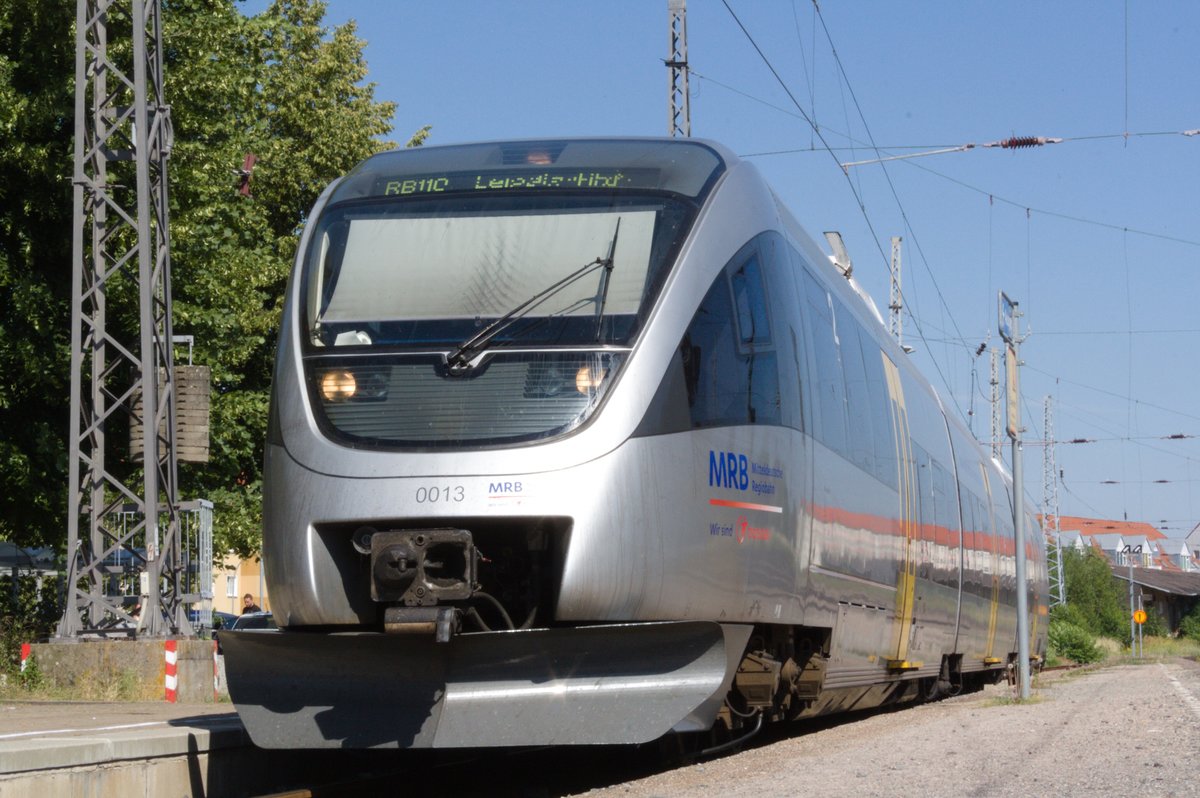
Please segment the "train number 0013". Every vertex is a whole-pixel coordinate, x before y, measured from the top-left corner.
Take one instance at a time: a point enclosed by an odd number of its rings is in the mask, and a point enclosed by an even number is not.
[[[419,487],[416,491],[415,498],[417,503],[462,502],[465,497],[465,487],[460,485],[446,486]]]

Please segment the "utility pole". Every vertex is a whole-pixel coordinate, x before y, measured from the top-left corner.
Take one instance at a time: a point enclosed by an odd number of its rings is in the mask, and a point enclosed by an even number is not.
[[[66,607],[55,638],[188,635],[193,633],[182,601],[180,553],[181,535],[177,495],[176,388],[173,358],[168,213],[167,162],[173,140],[169,108],[163,100],[163,65],[160,0],[78,0],[76,31],[71,417]],[[141,430],[141,469],[122,456],[104,429],[115,418]],[[108,298],[138,301],[138,329],[129,330],[107,308]],[[113,586],[131,573],[120,563],[137,562],[134,576],[146,578],[143,603]],[[112,28],[133,40],[109,50],[109,20],[129,20]]]
[[[1019,319],[1021,315],[1016,304],[1001,291],[999,295],[999,331],[1006,344],[1007,400],[1007,431],[1012,443],[1013,511],[1015,531],[1015,564],[1017,591],[1018,680],[1021,700],[1030,698],[1029,626],[1026,565],[1021,426],[1020,418],[1019,359]]]
[[[894,235],[891,239],[891,250],[890,273],[891,280],[889,298],[889,332],[903,348],[903,325],[902,306],[903,308],[901,265],[901,246],[902,238]]]
[[[690,120],[686,16],[686,0],[668,0],[669,24],[669,56],[665,63],[669,70],[669,107],[668,130],[671,137],[691,137]]]
[[[1047,567],[1051,606],[1067,603],[1066,588],[1062,564],[1062,551],[1060,537],[1059,512],[1053,419],[1052,396],[1046,395],[1044,402],[1044,419],[1045,441],[1043,455],[1043,530],[1048,546]]]

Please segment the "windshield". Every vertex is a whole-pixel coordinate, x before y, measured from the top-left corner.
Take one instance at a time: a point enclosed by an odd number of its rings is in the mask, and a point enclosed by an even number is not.
[[[724,165],[709,148],[688,142],[628,141],[473,145],[380,155],[354,170],[332,193],[309,238],[302,281],[305,369],[319,421],[328,435],[349,445],[401,449],[504,445],[565,433],[584,423],[599,406],[634,343],[699,208]]]
[[[636,327],[635,319],[652,290],[687,210],[671,201],[562,199],[542,196],[541,208],[495,196],[484,202],[388,202],[349,206],[326,213],[322,220],[310,269],[306,304],[310,343],[315,347],[364,346],[411,346],[461,343],[488,321],[498,319],[586,264],[605,257],[620,220],[620,245],[615,252],[605,297],[599,274],[566,285],[528,314],[541,324],[520,323],[496,338],[503,341],[518,335],[527,344],[596,342],[595,319],[603,304],[602,343],[626,343]]]

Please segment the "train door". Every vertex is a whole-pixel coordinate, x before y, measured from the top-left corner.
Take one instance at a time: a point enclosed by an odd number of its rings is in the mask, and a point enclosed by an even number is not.
[[[917,583],[919,522],[920,514],[918,485],[909,429],[908,414],[899,370],[887,355],[881,352],[893,419],[895,449],[899,486],[898,494],[899,500],[898,515],[901,550],[898,566],[892,640],[888,653],[888,670],[910,670],[920,668],[922,664],[909,658],[916,617],[916,591]]]
[[[1000,530],[995,517],[992,486],[989,480],[986,466],[981,461],[979,465],[986,495],[985,506],[983,513],[986,527],[985,536],[987,542],[989,613],[987,634],[983,660],[987,666],[998,664],[1002,661],[998,656],[995,644],[997,635],[1002,595],[1002,547]]]

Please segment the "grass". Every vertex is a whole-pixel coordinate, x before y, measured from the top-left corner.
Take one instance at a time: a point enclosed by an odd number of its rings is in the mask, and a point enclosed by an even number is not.
[[[1097,666],[1138,664],[1154,662],[1172,658],[1182,658],[1200,661],[1200,641],[1188,638],[1146,636],[1143,641],[1142,657],[1134,657],[1132,651],[1120,641],[1109,638],[1097,638],[1096,645],[1104,653],[1104,657]],[[1067,665],[1072,663],[1053,657],[1049,657],[1046,665]]]
[[[123,670],[106,678],[91,678],[87,673],[74,685],[66,686],[54,685],[45,680],[27,685],[22,684],[20,680],[11,676],[0,678],[0,700],[12,701],[17,700],[85,701],[92,702],[128,702],[161,700],[163,696],[163,685],[156,683],[146,683],[134,670]]]
[[[1121,647],[1119,654],[1106,658],[1104,664],[1113,664],[1132,665],[1156,663],[1166,659],[1182,658],[1200,662],[1200,641],[1188,638],[1151,637],[1146,636],[1143,641],[1141,657],[1135,657],[1130,648]]]
[[[1181,657],[1200,660],[1200,641],[1188,638],[1145,637],[1143,646],[1146,657]]]

